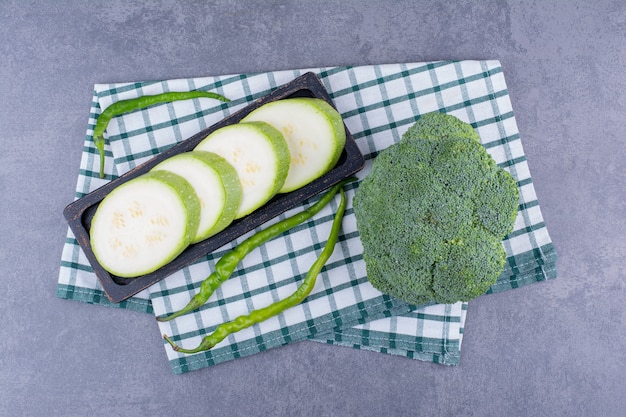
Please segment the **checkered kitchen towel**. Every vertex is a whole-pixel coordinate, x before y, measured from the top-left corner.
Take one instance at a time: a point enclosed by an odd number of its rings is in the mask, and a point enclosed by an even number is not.
[[[509,258],[505,270],[490,292],[497,292],[556,277],[556,255],[541,214],[524,154],[500,63],[496,61],[458,61],[308,69],[148,82],[96,85],[77,187],[77,198],[95,189],[110,179],[127,171],[159,152],[211,125],[281,85],[308,71],[316,72],[327,89],[367,161],[359,177],[367,176],[372,160],[378,152],[395,142],[423,114],[433,111],[444,111],[471,123],[478,131],[488,152],[517,179],[520,190],[520,210],[514,230],[503,242]],[[179,354],[164,345],[173,372],[180,373],[248,355],[288,343],[305,339],[405,356],[445,364],[458,364],[467,304],[411,306],[379,293],[368,284],[351,202],[357,183],[346,186],[349,203],[340,240],[309,298],[302,304],[276,317],[230,336],[210,351],[194,355]],[[200,311],[160,325],[162,331],[184,347],[193,347],[218,324],[282,298],[294,290],[324,245],[336,205],[336,201],[310,221],[259,248],[248,256],[229,280],[221,286]],[[161,315],[178,309],[186,303],[223,253],[244,239],[246,235],[116,306]],[[93,126],[100,111],[117,100],[166,91],[179,91],[203,89],[219,92],[233,100],[227,104],[205,99],[165,104],[113,119],[108,129],[106,181],[97,177],[97,154],[92,141]],[[97,304],[110,305],[69,229],[62,256],[57,293],[59,297]],[[269,222],[262,228],[303,208],[298,207]]]

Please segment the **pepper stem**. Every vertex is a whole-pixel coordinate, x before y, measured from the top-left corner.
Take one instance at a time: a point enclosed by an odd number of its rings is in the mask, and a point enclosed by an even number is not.
[[[186,314],[202,306],[203,302],[202,300],[199,300],[199,296],[200,295],[196,294],[183,309],[168,315],[156,317],[156,320],[160,322],[165,322],[170,321],[178,317]]]
[[[104,138],[100,135],[95,134],[97,135],[94,135],[94,144],[97,149],[99,153],[99,175],[100,179],[105,177],[104,170],[105,161]]]
[[[105,164],[104,159],[105,157],[104,152],[100,152],[100,169],[99,176],[101,179],[105,177],[104,170],[104,166]]]
[[[163,338],[168,342],[174,351],[186,354],[192,354],[197,353],[203,351],[209,350],[213,345],[208,343],[206,339],[201,342],[199,346],[193,349],[186,349],[181,347],[174,342],[170,337],[163,333]]]

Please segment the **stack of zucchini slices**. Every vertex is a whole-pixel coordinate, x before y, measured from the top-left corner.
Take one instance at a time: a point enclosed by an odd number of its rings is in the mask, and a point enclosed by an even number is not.
[[[148,172],[119,185],[101,201],[92,220],[90,235],[92,249],[100,265],[112,274],[120,277],[133,278],[153,272],[172,261],[190,245],[211,237],[228,227],[234,221],[252,213],[278,194],[294,191],[320,177],[335,166],[345,145],[345,130],[341,116],[330,104],[318,98],[291,98],[267,103],[254,110],[238,123],[214,130],[191,151],[178,154],[162,161]]]

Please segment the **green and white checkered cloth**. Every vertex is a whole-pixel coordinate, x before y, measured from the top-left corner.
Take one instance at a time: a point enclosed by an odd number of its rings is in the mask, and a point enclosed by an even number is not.
[[[517,179],[520,191],[520,208],[514,231],[503,241],[508,256],[505,271],[488,292],[499,292],[556,277],[556,255],[541,213],[524,153],[500,62],[493,61],[455,61],[318,68],[132,83],[96,84],[76,192],[78,198],[170,147],[308,71],[318,74],[366,159],[366,167],[357,175],[362,179],[369,171],[372,160],[378,152],[399,140],[403,133],[423,114],[434,111],[450,113],[471,124],[477,129],[488,152]],[[164,344],[173,373],[183,373],[293,342],[307,340],[371,350],[455,366],[459,362],[467,303],[415,307],[380,293],[369,284],[351,203],[357,183],[346,186],[349,204],[343,222],[340,240],[310,296],[301,304],[273,318],[232,335],[209,351],[193,355],[178,354]],[[325,244],[338,198],[312,219],[250,253],[228,281],[224,283],[200,310],[167,323],[159,323],[161,332],[169,335],[183,347],[194,347],[219,324],[283,298],[295,290]],[[173,312],[185,305],[222,255],[254,232],[250,232],[242,237],[125,301],[113,306],[161,315]],[[208,99],[198,99],[160,105],[113,119],[109,125],[106,164],[107,180],[98,179],[98,159],[92,136],[96,118],[103,109],[118,100],[167,91],[183,91],[197,89],[215,91],[232,99],[227,104]],[[58,297],[96,304],[113,305],[107,299],[69,228],[62,256],[57,293]],[[312,204],[315,198],[270,221],[263,228]]]

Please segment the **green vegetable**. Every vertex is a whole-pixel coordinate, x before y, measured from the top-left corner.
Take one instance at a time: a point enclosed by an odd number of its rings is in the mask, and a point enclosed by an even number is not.
[[[379,290],[411,304],[421,304],[429,302],[450,303],[469,300],[485,293],[496,280],[504,268],[505,252],[501,241],[513,228],[519,202],[517,185],[512,176],[497,165],[480,143],[477,133],[468,125],[453,116],[439,113],[431,113],[424,116],[404,134],[401,141],[382,151],[373,162],[371,173],[363,180],[354,197],[354,210],[364,250],[364,256],[368,277],[372,285]]]
[[[182,348],[176,344],[167,335],[163,335],[164,339],[171,345],[174,350],[182,353],[191,354],[207,350],[212,348],[230,334],[236,332],[277,315],[286,310],[302,302],[311,292],[315,284],[317,276],[331,255],[338,239],[342,218],[345,211],[346,203],[346,198],[343,189],[340,188],[341,200],[334,218],[329,238],[321,254],[316,260],[307,274],[305,278],[296,291],[287,297],[268,306],[251,312],[249,314],[240,316],[229,322],[223,323],[216,327],[214,332],[204,337],[201,342],[196,348],[188,349]]]
[[[196,146],[193,150],[212,152],[221,156],[234,167],[241,183],[242,191],[242,198],[235,215],[235,220],[241,218],[257,209],[273,198],[283,185],[288,173],[290,161],[289,149],[283,135],[276,129],[266,122],[250,122],[229,125],[218,129],[211,133]]]
[[[156,171],[147,173],[132,179],[117,187],[101,201],[91,222],[90,240],[93,251],[100,264],[108,271],[118,276],[132,278],[152,272],[168,263],[181,253],[192,241],[196,234],[200,216],[200,203],[192,186],[182,177],[167,171]]]
[[[199,199],[201,208],[200,217],[200,223],[195,237],[191,243],[196,243],[216,234],[231,224],[241,200],[241,186],[235,169],[225,160],[216,154],[202,151],[192,151],[178,154],[168,158],[154,167],[151,171],[167,171],[172,172],[184,178],[190,183]]]
[[[294,227],[311,218],[330,202],[339,190],[341,190],[344,184],[353,180],[351,179],[342,182],[334,186],[321,197],[316,203],[305,210],[270,226],[245,240],[235,248],[226,254],[216,263],[214,272],[209,275],[203,282],[198,293],[192,297],[188,304],[179,311],[166,316],[157,317],[157,320],[162,322],[169,321],[199,308],[206,303],[209,298],[218,287],[231,276],[236,267],[243,258],[255,248]]]
[[[104,178],[104,148],[105,142],[104,137],[104,133],[107,128],[108,124],[113,117],[128,113],[157,104],[174,101],[196,98],[211,98],[226,102],[231,101],[223,96],[216,93],[203,91],[190,91],[188,92],[168,92],[155,95],[148,95],[130,99],[117,101],[105,109],[98,117],[94,131],[94,143],[99,152],[100,162],[100,178]]]
[[[333,168],[338,161],[345,146],[346,137],[344,124],[341,116],[334,107],[322,99],[305,97],[299,97],[274,101],[263,105],[247,115],[241,122],[258,121],[264,121],[278,129],[283,135],[288,145],[291,159],[288,175],[279,193],[285,193],[298,189],[318,178]]]

